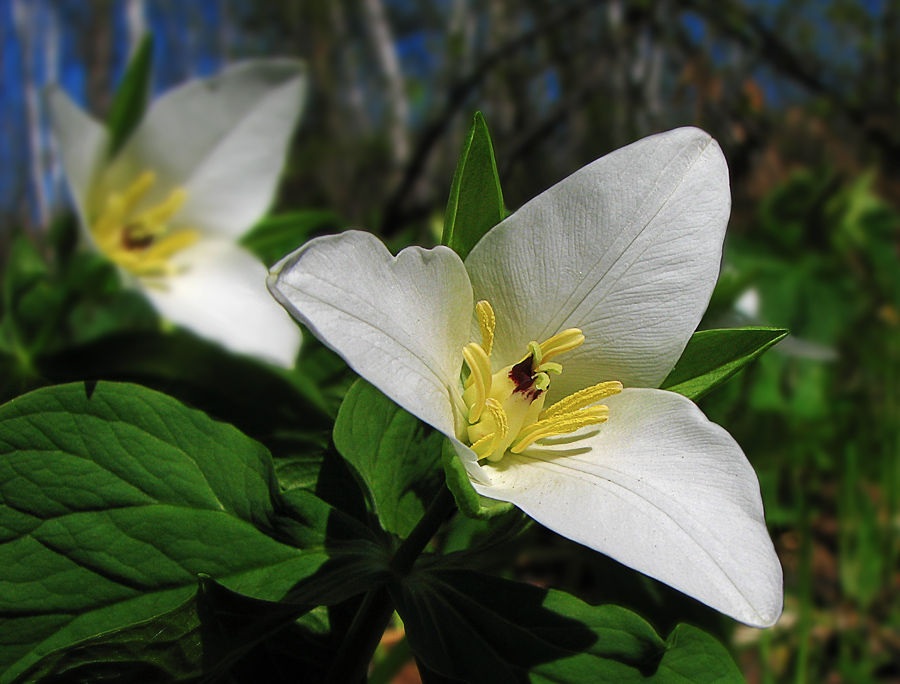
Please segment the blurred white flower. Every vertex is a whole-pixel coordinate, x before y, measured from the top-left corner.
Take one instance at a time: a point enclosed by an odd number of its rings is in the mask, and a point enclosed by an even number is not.
[[[395,257],[372,235],[355,231],[314,240],[273,268],[269,286],[280,302],[363,377],[404,408],[444,433],[452,442],[479,495],[514,504],[546,526],[664,582],[749,625],[770,626],[782,610],[782,570],[766,528],[757,477],[737,443],[684,396],[655,389],[673,368],[704,312],[716,281],[730,205],[728,169],[718,144],[698,129],[680,129],[642,140],[594,162],[548,190],[487,233],[463,263],[452,249],[406,248]]]
[[[300,330],[265,289],[266,267],[237,242],[269,208],[281,172],[287,147],[303,105],[306,85],[305,65],[293,60],[260,60],[237,64],[211,79],[189,81],[154,102],[121,150],[110,160],[108,129],[82,112],[61,90],[53,89],[48,93],[54,130],[62,152],[67,179],[87,242],[115,263],[128,282],[142,289],[163,317],[239,353],[250,354],[281,366],[292,367],[300,344]]]

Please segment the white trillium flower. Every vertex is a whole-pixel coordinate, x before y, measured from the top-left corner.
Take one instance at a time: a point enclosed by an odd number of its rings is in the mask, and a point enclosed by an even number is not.
[[[236,352],[252,355],[282,366],[292,367],[301,342],[299,328],[265,290],[266,266],[237,242],[269,208],[282,169],[285,152],[304,102],[306,79],[304,64],[293,60],[261,60],[237,64],[211,79],[190,81],[155,101],[117,155],[109,160],[109,134],[106,128],[83,112],[59,89],[48,92],[54,130],[61,148],[68,183],[88,245],[114,262],[127,281],[141,289],[163,317]]]
[[[671,371],[703,314],[717,278],[730,204],[727,164],[717,143],[701,130],[684,128],[644,139],[592,163],[551,188],[488,232],[463,262],[452,249],[409,247],[394,257],[374,235],[355,231],[313,240],[274,267],[268,285],[277,299],[360,375],[401,406],[450,438],[475,490],[484,497],[513,504],[547,527],[674,587],[753,627],[773,625],[782,610],[782,572],[765,524],[757,477],[738,445],[725,430],[707,420],[695,404],[681,395],[655,389]]]

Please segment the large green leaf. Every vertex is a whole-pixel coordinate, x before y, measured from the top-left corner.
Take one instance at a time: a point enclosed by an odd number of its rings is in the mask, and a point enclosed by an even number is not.
[[[113,158],[143,118],[149,97],[152,72],[153,40],[151,35],[147,34],[142,39],[130,61],[122,80],[117,89],[110,107],[108,122],[110,137],[108,155]]]
[[[349,390],[339,412],[334,431],[334,442],[339,452],[356,470],[368,489],[374,510],[383,528],[402,537],[411,532],[442,484],[443,474],[440,464],[443,435],[399,407],[372,385],[360,379]]]
[[[197,575],[204,572],[237,592],[266,600],[282,598],[301,580],[336,562],[340,571],[328,581],[354,583],[364,576],[345,556],[361,558],[364,567],[382,567],[380,555],[364,528],[304,490],[281,496],[267,449],[229,425],[218,422],[159,393],[138,386],[100,382],[93,389],[80,383],[38,390],[0,407],[0,569],[0,682],[6,682],[44,654],[77,641],[171,610],[194,592]],[[361,538],[341,550],[336,535],[346,539]]]
[[[664,642],[642,618],[618,606],[591,606],[568,594],[463,570],[418,571],[392,586],[392,592],[414,653],[431,671],[472,684],[581,684],[585,682],[617,684],[637,683],[648,684],[724,684],[744,681],[730,656],[718,642],[701,631],[681,625]]]
[[[464,259],[485,233],[505,218],[506,213],[490,136],[482,114],[478,112],[467,135],[455,173],[446,211],[442,240],[442,244],[449,246]]]
[[[201,576],[196,594],[172,610],[149,619],[101,634],[48,654],[16,679],[14,684],[86,684],[99,681],[139,682],[146,684],[204,681],[212,681],[238,662],[260,643],[287,627],[297,630],[292,623],[312,609],[315,603],[263,601],[232,592],[208,577]],[[296,597],[314,601],[318,593],[315,579]]]
[[[659,388],[679,393],[693,400],[700,398],[721,384],[786,336],[789,332],[783,329],[759,327],[748,327],[735,329],[707,330],[694,333],[680,359]]]

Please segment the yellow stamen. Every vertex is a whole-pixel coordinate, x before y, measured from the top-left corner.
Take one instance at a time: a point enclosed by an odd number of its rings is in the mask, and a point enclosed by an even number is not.
[[[485,407],[489,413],[494,425],[494,431],[477,440],[471,447],[475,452],[479,459],[487,457],[493,460],[497,460],[503,455],[501,454],[494,456],[492,452],[496,450],[497,445],[505,440],[509,432],[507,416],[503,408],[497,400],[489,397],[485,403]]]
[[[476,343],[470,343],[463,348],[464,359],[470,370],[469,386],[464,394],[464,399],[469,407],[468,421],[475,424],[480,418],[491,389],[491,371],[490,360],[484,349]]]
[[[542,412],[540,419],[544,419],[576,411],[621,392],[623,388],[622,383],[617,381],[610,381],[597,384],[579,391],[557,402]]]
[[[467,411],[465,432],[469,443],[479,460],[500,461],[507,452],[520,453],[541,439],[573,433],[583,428],[598,425],[608,420],[610,408],[597,402],[622,391],[622,384],[616,381],[601,383],[575,393],[544,411],[544,402],[551,385],[551,375],[559,375],[564,367],[550,359],[576,349],[586,339],[581,330],[573,328],[562,331],[542,343],[532,341],[527,346],[528,353],[517,362],[491,373],[491,355],[496,325],[493,309],[487,301],[480,301],[475,305],[482,339],[482,345],[472,342],[463,348],[464,361],[469,370],[464,386],[462,399]]]
[[[474,451],[478,459],[484,458],[489,453],[494,442],[494,433],[490,433],[485,435],[472,444],[470,448]]]
[[[540,344],[535,341],[531,341],[528,344],[529,355],[524,358],[532,357],[533,361],[532,367],[537,368],[542,364],[543,354]]]
[[[176,253],[196,243],[200,236],[199,231],[189,230],[182,230],[155,243],[146,250],[145,257],[148,261],[158,259],[163,259],[168,260]]]
[[[140,213],[135,213],[156,181],[156,174],[146,170],[121,192],[109,194],[101,204],[102,209],[91,225],[91,230],[97,245],[102,252],[121,267],[140,277],[156,278],[173,274],[176,269],[168,262],[176,253],[197,242],[201,234],[194,230],[182,230],[168,236],[169,222],[183,206],[188,194],[181,188],[174,188],[162,202],[146,208]]]
[[[162,203],[146,211],[137,217],[135,222],[147,227],[149,234],[157,234],[165,231],[164,224],[172,218],[182,206],[187,198],[187,192],[180,188],[177,188],[171,192],[166,200]]]
[[[496,320],[494,312],[490,304],[485,299],[477,303],[475,308],[477,313],[482,340],[482,346],[487,356],[491,355],[496,324]]]
[[[126,214],[132,212],[137,205],[143,198],[156,181],[156,174],[151,171],[145,171],[120,195],[118,195],[122,202],[123,209]]]
[[[539,439],[571,433],[583,427],[600,424],[608,420],[609,408],[602,405],[581,410],[576,412],[539,421],[522,430],[517,437],[518,442],[509,450],[513,453],[519,453]]]
[[[563,331],[545,341],[540,345],[542,353],[543,361],[548,361],[552,358],[559,355],[573,350],[579,346],[584,342],[585,338],[581,330],[576,328],[572,328]]]

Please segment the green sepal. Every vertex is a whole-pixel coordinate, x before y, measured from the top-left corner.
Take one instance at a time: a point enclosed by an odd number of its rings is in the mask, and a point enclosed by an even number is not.
[[[700,398],[723,383],[789,334],[785,329],[761,327],[746,327],[733,329],[707,330],[694,333],[678,362],[659,388],[681,394],[693,400]]]
[[[450,440],[445,438],[442,447],[441,458],[445,473],[447,485],[453,495],[459,510],[465,515],[472,518],[487,519],[507,512],[514,508],[512,504],[491,499],[481,496],[473,487],[467,473]]]
[[[455,251],[464,260],[477,242],[494,226],[504,219],[506,214],[497,168],[490,136],[482,114],[477,112],[462,149],[452,184],[446,212],[441,243]]]
[[[150,95],[150,85],[152,73],[153,39],[151,34],[145,34],[130,61],[113,99],[110,109],[107,124],[110,135],[108,154],[110,158],[114,157],[134,131],[143,117]]]

